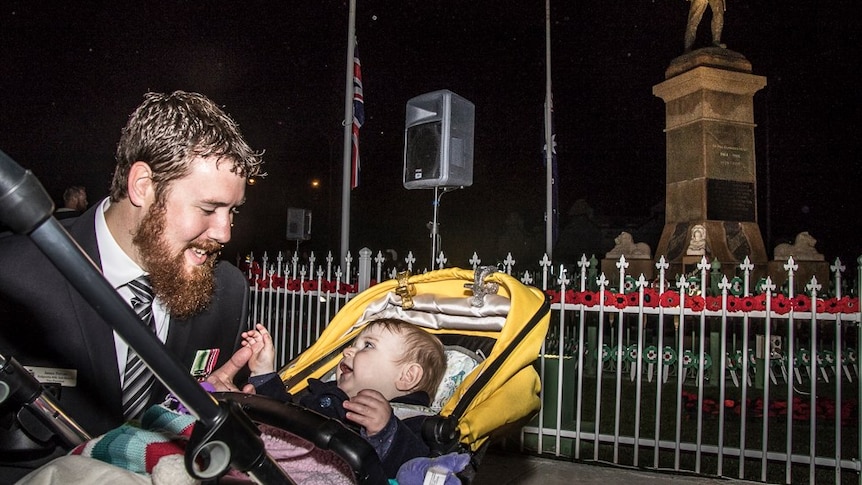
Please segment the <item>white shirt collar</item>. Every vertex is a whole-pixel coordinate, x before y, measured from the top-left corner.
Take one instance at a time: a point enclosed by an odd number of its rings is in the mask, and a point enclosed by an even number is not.
[[[129,257],[116,241],[107,225],[104,214],[110,205],[110,198],[105,198],[101,203],[95,214],[95,230],[103,274],[108,281],[115,289],[123,286],[144,274],[143,269]]]

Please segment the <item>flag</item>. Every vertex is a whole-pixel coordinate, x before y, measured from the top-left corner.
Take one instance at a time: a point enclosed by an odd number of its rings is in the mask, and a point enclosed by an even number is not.
[[[361,66],[358,55],[358,48],[354,48],[353,88],[353,107],[352,140],[351,175],[351,189],[358,187],[359,181],[360,162],[359,149],[359,129],[364,123],[365,119],[363,89],[361,71]]]
[[[553,120],[551,120],[551,140],[552,144],[551,149],[551,170],[552,212],[551,216],[552,232],[552,242],[555,244],[557,240],[559,229],[559,183],[557,157],[557,144],[553,127]],[[543,165],[545,165],[547,160],[547,142],[543,144],[542,153],[542,157]]]

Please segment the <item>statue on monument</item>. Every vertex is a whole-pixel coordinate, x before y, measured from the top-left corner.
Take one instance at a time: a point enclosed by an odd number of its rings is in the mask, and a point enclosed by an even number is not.
[[[651,259],[651,251],[648,245],[642,242],[635,243],[631,234],[627,232],[622,232],[614,239],[615,247],[610,251],[606,253],[605,258],[610,259],[618,258],[625,255],[628,259]]]
[[[692,226],[689,245],[686,251],[687,255],[706,255],[706,228],[700,224]]]
[[[720,43],[724,20],[725,0],[689,0],[691,4],[689,12],[685,35],[684,51],[689,53],[694,43],[698,26],[701,20],[708,4],[712,13],[711,27],[712,41],[713,46],[725,48],[725,44]]]
[[[816,239],[807,232],[798,233],[793,244],[787,243],[783,243],[776,246],[774,250],[774,260],[786,260],[791,257],[798,261],[824,261],[825,257],[815,249]]]

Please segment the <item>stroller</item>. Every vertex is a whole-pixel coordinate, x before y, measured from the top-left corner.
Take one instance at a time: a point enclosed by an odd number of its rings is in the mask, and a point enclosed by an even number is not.
[[[279,371],[288,393],[297,394],[305,390],[309,377],[327,381],[332,378],[343,351],[368,322],[382,318],[398,318],[422,327],[439,338],[446,349],[447,369],[429,408],[419,409],[411,405],[394,405],[394,413],[401,418],[422,414],[428,416],[423,423],[422,437],[435,456],[456,452],[470,454],[470,465],[458,475],[463,483],[469,483],[473,478],[490,443],[525,424],[539,409],[540,380],[534,365],[549,325],[549,306],[542,291],[524,285],[509,275],[481,267],[474,271],[455,268],[443,269],[418,275],[406,273],[365,290],[347,303],[335,316],[314,344]],[[292,431],[309,426],[305,416],[288,416],[295,411],[256,396],[219,393],[217,397],[237,400],[252,419]],[[318,445],[330,447],[335,440],[326,438],[309,438]],[[376,456],[365,455],[348,461],[355,462],[375,461]],[[343,457],[352,456],[355,451],[342,448],[338,453]],[[357,477],[367,476],[368,472],[356,468]],[[322,435],[318,431],[300,433],[304,436]]]
[[[367,322],[380,318],[397,318],[423,327],[438,337],[445,346],[448,363],[446,373],[428,412],[434,414],[433,419],[426,419],[423,435],[433,452],[441,454],[456,451],[478,453],[492,439],[525,422],[539,409],[540,379],[533,366],[548,328],[549,308],[543,293],[535,288],[525,286],[512,277],[485,267],[475,271],[451,268],[413,276],[402,274],[397,278],[374,286],[355,297],[338,313],[315,343],[280,371],[289,393],[301,392],[310,376],[324,380],[333,372],[343,350]]]

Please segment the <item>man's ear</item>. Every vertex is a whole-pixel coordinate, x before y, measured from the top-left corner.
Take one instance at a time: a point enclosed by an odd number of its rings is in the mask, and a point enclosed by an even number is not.
[[[152,177],[152,170],[147,162],[138,161],[133,163],[130,168],[127,183],[128,194],[130,202],[137,207],[145,206],[148,200],[153,200],[155,195]]]
[[[411,391],[416,388],[422,379],[424,372],[423,368],[417,362],[414,362],[403,365],[399,378],[396,384],[397,389],[400,391]]]

